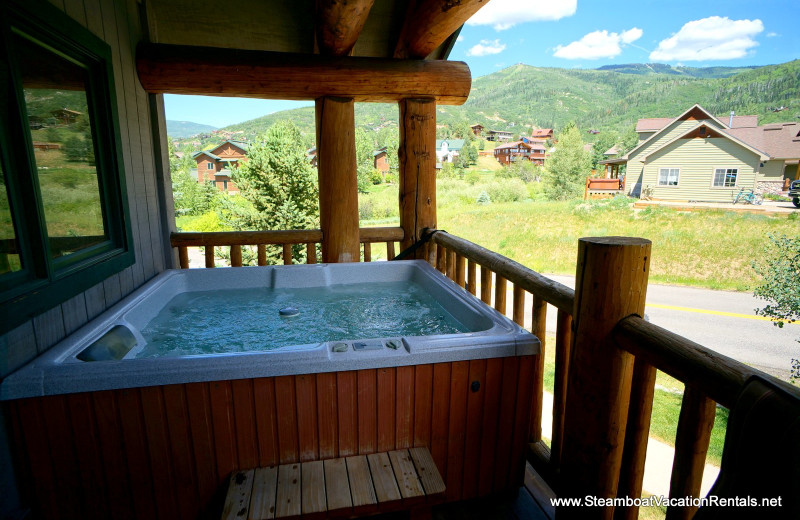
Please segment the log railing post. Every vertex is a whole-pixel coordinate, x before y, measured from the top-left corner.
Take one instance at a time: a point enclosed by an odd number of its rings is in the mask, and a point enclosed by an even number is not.
[[[328,97],[316,99],[316,129],[317,137],[320,219],[320,225],[322,232],[322,261],[328,263],[360,261],[360,249],[355,137],[354,106],[353,99]]]
[[[621,319],[633,314],[643,315],[649,269],[651,242],[645,239],[622,237],[599,237],[579,239],[572,341],[566,398],[565,423],[558,491],[560,496],[569,497],[593,496],[608,499],[616,497],[622,458],[633,367],[633,357],[616,346],[610,332]],[[608,519],[613,518],[613,507],[569,507],[558,511],[559,518]]]
[[[553,400],[553,414],[551,440],[551,466],[556,473],[560,470],[564,424],[564,414],[566,402],[567,384],[567,377],[569,366],[569,356],[571,337],[572,315],[558,308],[557,317],[557,327],[555,345],[555,370]]]
[[[436,102],[432,99],[405,99],[399,102],[400,120],[400,135],[398,152],[399,164],[399,190],[400,224],[404,231],[404,236],[400,250],[404,250],[421,239],[425,228],[436,229]],[[426,249],[420,248],[415,254],[417,258],[422,258]],[[431,258],[426,258],[429,263],[433,263]]]
[[[531,331],[540,341],[540,355],[536,356],[534,360],[534,384],[532,389],[531,410],[531,419],[529,431],[529,442],[533,443],[538,442],[542,439],[542,432],[543,394],[544,365],[546,344],[546,322],[547,302],[534,294],[532,305],[532,326]]]

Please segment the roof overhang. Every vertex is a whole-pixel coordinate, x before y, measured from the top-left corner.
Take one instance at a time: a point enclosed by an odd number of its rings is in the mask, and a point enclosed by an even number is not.
[[[656,153],[674,143],[699,130],[700,128],[705,127],[712,131],[713,134],[729,140],[750,151],[758,156],[761,161],[765,161],[770,159],[769,155],[766,154],[741,140],[722,130],[711,127],[706,123],[701,122],[682,134],[658,147],[645,156],[643,158],[643,162]],[[711,137],[710,134],[706,139]]]

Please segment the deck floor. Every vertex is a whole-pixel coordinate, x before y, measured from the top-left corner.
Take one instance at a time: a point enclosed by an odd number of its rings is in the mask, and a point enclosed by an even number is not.
[[[473,500],[438,506],[433,507],[433,520],[553,520],[555,516],[555,510],[550,504],[549,498],[553,495],[529,463],[526,467],[525,486],[512,496]],[[378,520],[399,520],[408,518],[408,513],[399,512],[372,517]]]

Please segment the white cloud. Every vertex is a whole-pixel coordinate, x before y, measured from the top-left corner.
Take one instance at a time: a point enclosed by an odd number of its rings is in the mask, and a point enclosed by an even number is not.
[[[497,31],[508,29],[517,24],[536,21],[554,21],[575,14],[577,6],[577,0],[551,0],[547,2],[543,2],[536,0],[492,0],[483,7],[466,22],[467,25],[491,25]]]
[[[637,27],[618,33],[613,32],[609,33],[607,30],[597,31],[587,34],[580,39],[565,46],[559,44],[555,49],[554,56],[566,59],[589,59],[612,58],[618,56],[622,51],[622,46],[633,42],[641,38],[643,31]]]
[[[459,35],[456,40],[456,42],[462,42],[464,39],[465,38],[461,35]]]
[[[758,45],[753,38],[765,29],[761,20],[731,20],[726,17],[713,16],[708,18],[687,22],[675,35],[661,41],[657,49],[650,54],[650,60],[655,61],[671,61],[680,60],[689,61],[726,60],[740,58],[746,56],[749,50]]]
[[[481,40],[480,43],[473,46],[466,52],[467,56],[484,56],[498,54],[506,48],[506,45],[501,43],[499,39],[492,40],[494,41],[486,40]]]
[[[779,34],[775,32],[770,32],[766,34],[767,35],[765,36],[770,38],[779,36]]]

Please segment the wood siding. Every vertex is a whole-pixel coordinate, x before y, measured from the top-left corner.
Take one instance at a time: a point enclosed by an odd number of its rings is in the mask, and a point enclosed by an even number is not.
[[[651,156],[643,169],[643,186],[653,186],[653,198],[659,200],[732,202],[736,194],[741,188],[750,189],[754,187],[756,173],[759,167],[759,157],[754,153],[726,138],[693,138],[677,140]],[[739,170],[735,187],[720,188],[712,186],[715,168],[735,168]],[[680,168],[678,186],[658,186],[659,168]]]
[[[5,404],[10,417],[21,482],[25,482],[23,501],[42,518],[193,518],[218,516],[220,493],[224,494],[226,478],[233,470],[301,461],[310,461],[419,446],[428,447],[446,483],[448,500],[467,499],[522,485],[526,439],[530,418],[530,397],[533,386],[533,356],[527,356],[344,372],[171,385],[25,399]]]
[[[164,249],[161,213],[163,209],[159,207],[158,184],[148,97],[139,84],[134,66],[134,48],[142,38],[137,1],[85,0],[52,0],[53,4],[111,46],[120,128],[121,146],[126,179],[136,263],[84,292],[0,337],[0,378],[6,376],[55,344],[166,268],[166,260],[172,253]],[[171,189],[166,198],[171,201]]]

